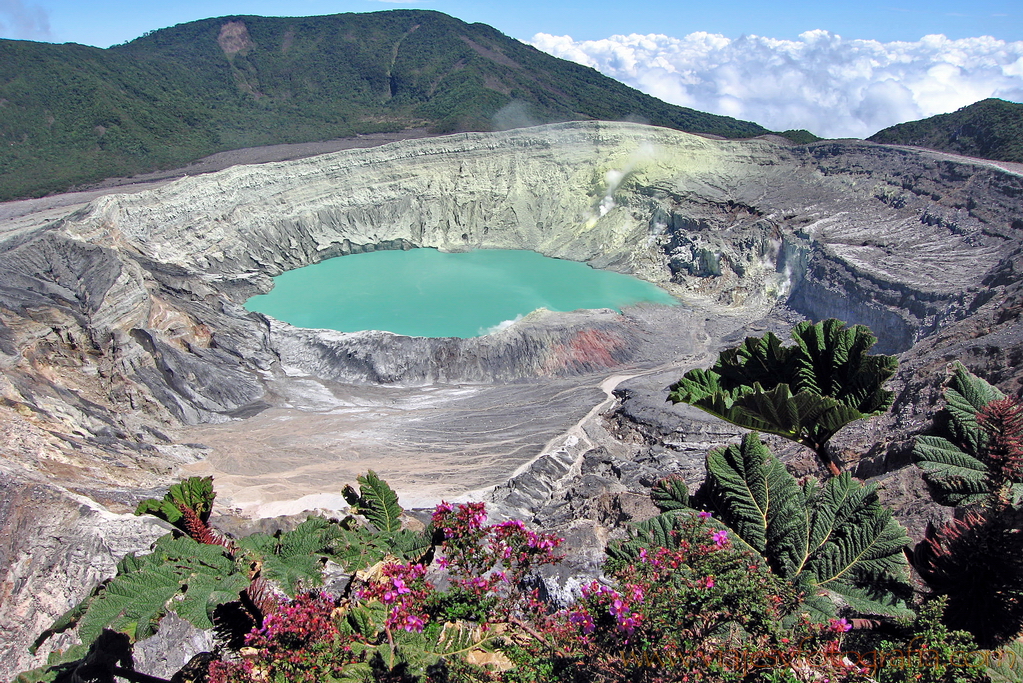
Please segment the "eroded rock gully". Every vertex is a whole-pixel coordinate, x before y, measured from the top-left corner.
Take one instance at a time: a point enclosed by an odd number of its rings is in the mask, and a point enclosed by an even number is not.
[[[340,486],[371,466],[392,482],[409,503],[427,504],[441,495],[487,495],[499,513],[525,516],[569,535],[576,552],[556,586],[568,592],[572,573],[594,568],[602,542],[623,522],[650,514],[645,489],[669,471],[699,480],[705,449],[733,438],[735,431],[693,411],[665,405],[664,387],[690,367],[708,364],[718,349],[771,328],[782,335],[800,317],[835,317],[872,326],[880,338],[879,350],[903,353],[893,412],[840,434],[840,447],[859,474],[884,480],[887,496],[914,531],[936,514],[908,459],[909,437],[928,423],[948,361],[959,358],[1010,393],[1020,393],[1023,176],[985,163],[855,141],[784,147],[773,140],[717,141],[641,125],[585,122],[402,142],[287,162],[235,167],[130,194],[108,194],[87,204],[5,205],[0,232],[0,421],[7,445],[0,460],[1,640],[16,653],[2,664],[7,674],[34,664],[25,648],[38,632],[104,577],[122,553],[143,547],[161,531],[159,523],[129,516],[135,502],[189,473],[215,473],[223,501],[247,514],[293,513],[305,507],[340,507]],[[375,248],[523,248],[637,275],[670,289],[685,305],[565,314],[538,313],[497,334],[472,340],[406,338],[379,332],[345,334],[297,329],[244,311],[244,299],[271,286],[271,275],[331,257]],[[806,472],[814,466],[792,450],[792,464]]]

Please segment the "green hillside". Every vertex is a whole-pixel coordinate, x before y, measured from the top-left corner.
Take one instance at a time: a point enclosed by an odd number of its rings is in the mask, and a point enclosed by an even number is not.
[[[580,65],[552,57],[482,24],[468,24],[434,11],[398,10],[301,18],[229,17],[203,20],[155,31],[126,44],[107,49],[4,40],[0,47],[0,200],[44,194],[99,179],[177,166],[218,151],[269,144],[310,141],[425,126],[436,132],[505,128],[526,123],[587,119],[620,120],[630,118],[661,126],[733,138],[761,135],[769,131],[756,124],[670,105]]]
[[[989,98],[960,109],[954,113],[939,115],[886,128],[868,139],[873,142],[916,146],[970,156],[1004,161],[1023,162],[1023,105],[993,98]]]

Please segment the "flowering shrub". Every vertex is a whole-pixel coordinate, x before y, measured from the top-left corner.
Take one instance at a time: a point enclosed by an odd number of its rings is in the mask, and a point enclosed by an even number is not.
[[[591,680],[649,681],[752,681],[769,672],[788,671],[794,682],[807,657],[814,658],[813,675],[833,681],[866,680],[859,669],[827,654],[838,652],[841,637],[851,626],[844,618],[822,626],[803,618],[787,629],[782,624],[799,602],[797,593],[789,583],[772,574],[759,556],[733,549],[725,531],[709,527],[709,513],[678,526],[678,549],[642,549],[633,561],[617,560],[607,563],[609,583],[594,581],[584,586],[579,602],[564,614],[573,628],[571,648],[578,656],[576,672]]]
[[[999,652],[983,652],[968,632],[951,630],[942,624],[943,613],[947,608],[948,598],[943,597],[929,600],[920,606],[917,616],[911,620],[902,620],[882,639],[878,634],[867,632],[858,636],[851,649],[868,654],[876,664],[876,679],[881,683],[987,683],[989,680],[984,663],[998,661]],[[999,680],[1013,680],[1008,677]]]
[[[427,569],[423,564],[405,564],[396,562],[385,564],[382,569],[380,578],[371,582],[358,593],[361,600],[378,600],[388,608],[385,624],[386,629],[400,629],[410,632],[422,632],[430,616],[421,610],[423,603],[434,590],[433,585],[424,579]]]
[[[545,610],[534,592],[521,590],[522,581],[534,568],[560,560],[555,551],[562,539],[529,530],[519,520],[487,525],[484,504],[470,503],[454,506],[444,503],[438,505],[432,520],[444,538],[436,549],[433,567],[389,559],[363,574],[349,601],[336,600],[326,595],[304,595],[282,603],[279,609],[246,637],[242,661],[216,662],[211,666],[211,683],[250,683],[270,681],[331,681],[358,676],[370,679],[414,680],[449,670],[446,659],[457,658],[459,675],[481,680],[491,678],[486,670],[467,661],[469,654],[486,661],[481,654],[515,632],[532,631],[528,637],[542,644],[555,627],[542,634],[527,623],[532,613]],[[445,591],[437,589],[429,574],[450,584]],[[467,618],[480,623],[479,629],[461,626]],[[504,664],[507,660],[490,656],[490,660]]]
[[[808,603],[810,582],[795,583],[771,572],[762,556],[733,546],[749,547],[739,531],[723,528],[709,512],[661,515],[668,523],[650,527],[641,544],[632,541],[610,549],[603,576],[583,586],[574,606],[557,612],[528,587],[538,567],[559,561],[560,538],[531,530],[517,519],[489,525],[483,503],[438,504],[430,527],[422,534],[402,529],[395,495],[381,480],[365,484],[358,510],[383,516],[368,530],[352,518],[339,522],[311,518],[288,534],[249,536],[227,550],[261,553],[260,572],[243,578],[248,603],[222,602],[246,610],[244,624],[261,623],[244,635],[225,620],[216,622],[223,635],[229,633],[226,659],[210,664],[210,683],[249,683],[391,681],[397,682],[500,681],[505,683],[617,681],[689,681],[761,683],[852,683],[870,680],[978,683],[986,674],[972,662],[960,663],[960,648],[972,644],[966,634],[950,633],[939,625],[944,601],[932,601],[902,641],[880,642],[840,617],[819,624],[797,611]],[[306,592],[289,599],[274,593],[271,585],[291,585],[292,594],[319,577],[320,564],[333,556],[345,561],[353,579],[340,595]],[[18,680],[51,681],[61,670],[56,665],[25,674]],[[918,640],[926,645],[927,662],[913,668],[906,663]],[[901,662],[896,676],[881,670],[881,660]],[[948,655],[949,665],[941,669],[931,666],[935,657]],[[219,544],[210,560],[231,561]],[[188,539],[166,541],[209,549]],[[860,650],[842,648],[851,637]],[[85,659],[70,664],[91,667]]]
[[[348,601],[310,593],[285,602],[246,638],[241,661],[217,662],[211,667],[211,683],[366,680],[438,680],[527,682],[540,681],[821,681],[840,682],[865,680],[863,671],[841,657],[840,642],[851,626],[844,618],[817,625],[791,614],[800,599],[790,583],[772,574],[759,556],[733,548],[727,532],[708,522],[710,515],[693,516],[676,528],[673,548],[642,549],[633,560],[610,560],[606,566],[606,579],[586,583],[575,606],[556,612],[523,586],[532,569],[556,561],[560,539],[530,530],[519,520],[487,525],[485,508],[481,503],[439,504],[432,519],[441,536],[432,565],[387,560],[361,575]]]
[[[327,594],[302,594],[280,605],[278,612],[266,616],[262,625],[246,636],[242,661],[214,661],[210,668],[210,683],[249,683],[253,681],[293,681],[301,683],[314,683],[336,679],[342,676],[345,666],[355,661],[351,648],[339,629],[337,602]]]
[[[438,549],[436,564],[448,572],[451,587],[445,596],[433,604],[445,607],[447,618],[464,618],[454,610],[469,607],[475,618],[499,621],[535,609],[536,594],[522,590],[522,582],[536,567],[561,561],[556,551],[563,541],[554,535],[531,531],[519,519],[485,526],[486,515],[484,503],[468,503],[454,506],[441,502],[433,514],[433,525],[443,533],[443,540]]]

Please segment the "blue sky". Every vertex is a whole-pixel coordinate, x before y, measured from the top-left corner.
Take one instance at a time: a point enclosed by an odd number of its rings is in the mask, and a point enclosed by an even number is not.
[[[865,137],[889,125],[951,111],[990,96],[1023,102],[1023,0],[867,0],[839,3],[802,0],[768,3],[746,0],[690,3],[658,0],[539,1],[433,0],[406,3],[383,0],[178,0],[166,4],[123,0],[0,0],[0,37],[58,42],[75,42],[103,47],[130,40],[147,31],[208,17],[244,14],[287,16],[376,11],[406,7],[438,10],[470,22],[483,22],[554,55],[591,66],[605,74],[674,104],[755,121],[775,131],[802,127],[825,137]]]
[[[1009,41],[1023,40],[1023,3],[1018,0],[975,0],[967,4],[959,0],[870,0],[834,3],[802,0],[787,2],[688,2],[653,0],[540,1],[536,0],[500,1],[431,0],[407,3],[372,0],[207,0],[178,0],[164,4],[122,0],[0,0],[0,37],[83,43],[102,47],[132,39],[146,31],[196,19],[233,14],[288,16],[373,11],[403,7],[441,10],[466,21],[487,23],[511,36],[525,40],[540,32],[588,40],[603,38],[616,34],[653,33],[681,36],[697,31],[721,34],[733,39],[745,34],[791,39],[808,30],[823,29],[847,39],[872,39],[884,42],[919,40],[923,35],[941,33],[952,39],[986,35]]]

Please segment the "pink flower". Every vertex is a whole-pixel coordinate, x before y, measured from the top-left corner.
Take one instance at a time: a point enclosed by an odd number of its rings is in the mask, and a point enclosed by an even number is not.
[[[698,582],[699,587],[708,589],[715,587],[715,581],[713,576],[708,576]]]
[[[425,625],[425,620],[417,615],[409,614],[404,617],[402,628],[409,632],[422,632]]]
[[[638,626],[640,622],[640,615],[631,615],[618,621],[618,628],[623,631],[629,634],[632,634]]]
[[[847,632],[852,629],[852,624],[844,618],[839,619],[831,619],[829,622],[830,629],[838,633],[842,633]]]
[[[704,511],[700,511],[698,515],[699,518],[705,520],[709,519],[713,516],[711,512]]]
[[[589,597],[592,595],[596,595],[600,596],[605,595],[618,597],[617,591],[607,586],[601,584],[595,580],[583,587],[582,590],[583,597]]]
[[[725,530],[720,530],[713,533],[713,540],[719,548],[724,546],[728,541],[728,532]]]
[[[594,632],[595,628],[595,625],[592,618],[588,613],[578,611],[574,611],[569,614],[569,622],[580,626],[584,634],[588,635]]]

